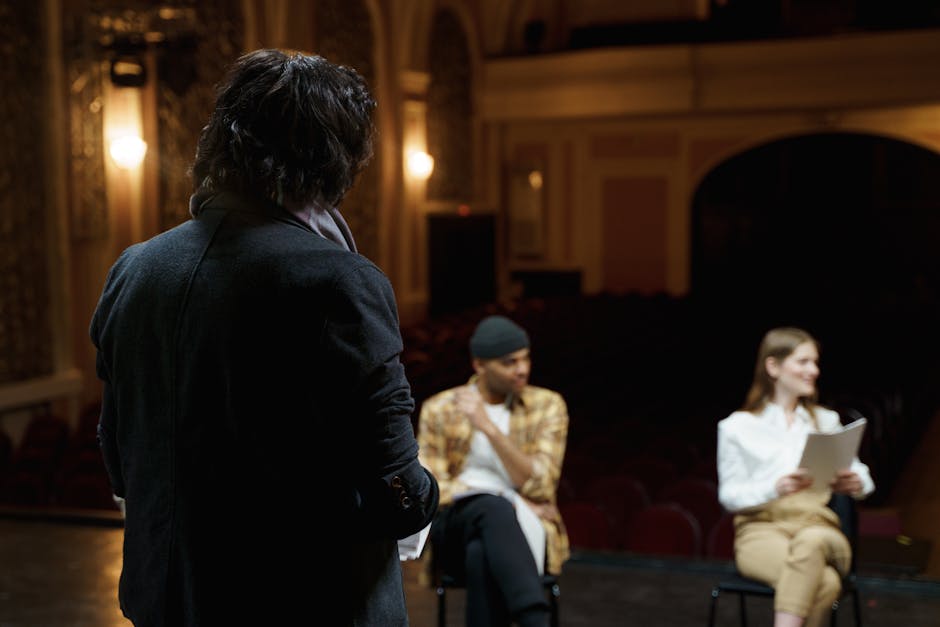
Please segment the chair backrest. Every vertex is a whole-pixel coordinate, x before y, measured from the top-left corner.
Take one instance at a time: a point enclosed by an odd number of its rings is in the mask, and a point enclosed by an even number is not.
[[[734,526],[733,524],[734,514],[730,512],[725,511],[707,534],[705,549],[705,557],[727,560],[734,559]]]
[[[575,443],[576,449],[574,453],[586,456],[606,466],[613,467],[627,454],[628,450],[622,439],[605,432],[599,432],[587,435]]]
[[[585,499],[597,506],[607,515],[613,534],[615,547],[619,548],[620,540],[624,535],[621,530],[628,528],[636,514],[650,505],[650,500],[643,485],[635,478],[617,475],[605,475],[591,480],[585,489]]]
[[[841,530],[848,540],[852,550],[852,562],[850,571],[855,572],[856,559],[858,544],[858,512],[856,502],[851,496],[840,494],[833,494],[828,505],[839,517]]]
[[[710,480],[694,477],[686,477],[664,487],[657,500],[661,502],[673,502],[680,505],[695,517],[699,524],[703,535],[707,537],[712,528],[722,515],[724,511],[718,499],[717,485]]]
[[[651,499],[656,500],[661,489],[678,478],[678,471],[673,463],[665,459],[649,456],[639,456],[623,461],[618,469],[621,474],[633,477],[642,483]]]
[[[586,453],[571,450],[566,453],[561,470],[561,476],[572,483],[580,489],[580,486],[584,485],[593,478],[604,474],[609,465],[597,459]]]
[[[574,548],[604,550],[614,548],[611,539],[611,531],[607,516],[599,507],[592,503],[583,501],[559,504],[559,510],[568,535],[570,544]]]
[[[701,532],[698,524],[694,517],[678,505],[670,503],[661,503],[652,505],[635,516],[624,541],[624,547],[631,552],[659,555],[694,556],[701,554]]]

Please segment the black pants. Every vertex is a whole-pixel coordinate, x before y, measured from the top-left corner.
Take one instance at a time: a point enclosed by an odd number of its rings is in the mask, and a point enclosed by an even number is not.
[[[432,525],[431,540],[439,567],[446,573],[464,583],[466,587],[466,627],[507,627],[514,619],[521,627],[548,626],[549,608],[534,559],[518,522],[512,503],[503,497],[491,495],[479,495],[459,500],[439,512]]]

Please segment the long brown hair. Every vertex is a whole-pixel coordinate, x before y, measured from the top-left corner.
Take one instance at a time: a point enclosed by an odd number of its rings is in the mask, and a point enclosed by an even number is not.
[[[782,327],[772,329],[765,334],[759,347],[752,384],[747,394],[742,410],[755,413],[759,413],[773,396],[774,390],[774,380],[766,370],[766,360],[771,357],[779,363],[788,357],[799,346],[807,342],[813,343],[818,351],[820,347],[818,341],[806,331],[795,327]],[[815,425],[816,419],[814,410],[817,405],[817,395],[815,391],[812,395],[800,398],[801,402],[809,412]]]

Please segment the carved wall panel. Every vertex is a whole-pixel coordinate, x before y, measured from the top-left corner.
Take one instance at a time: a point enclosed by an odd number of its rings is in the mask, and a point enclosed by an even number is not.
[[[169,228],[186,219],[188,200],[192,187],[188,172],[194,155],[196,140],[214,101],[214,86],[221,79],[227,65],[240,53],[243,28],[240,2],[236,0],[179,0],[157,4],[147,0],[78,0],[64,4],[65,46],[69,81],[72,196],[72,236],[77,239],[103,239],[108,233],[101,98],[105,81],[110,80],[108,59],[118,50],[128,49],[136,53],[153,52],[157,63],[157,106],[160,164],[160,229]]]
[[[107,238],[108,222],[105,183],[103,127],[103,81],[107,79],[107,63],[98,42],[103,19],[107,25],[108,3],[93,0],[74,3],[64,3],[63,10],[64,47],[68,85],[68,111],[70,155],[69,170],[71,184],[70,197],[70,235],[75,240],[97,240]]]
[[[374,96],[376,95],[376,72],[374,52],[374,34],[368,9],[362,0],[324,0],[316,3],[315,23],[317,48],[314,52],[333,62],[353,67],[366,80]],[[377,258],[378,248],[378,222],[379,191],[381,167],[377,140],[373,160],[360,175],[354,186],[343,200],[340,208],[351,229],[360,252],[373,260]]]
[[[430,57],[428,62],[430,81],[427,97],[427,118],[428,150],[435,160],[434,172],[428,182],[428,199],[466,201],[473,198],[473,162],[471,85],[472,81],[469,51],[466,36],[460,23],[454,13],[445,10],[437,12],[433,22],[429,49]]]
[[[159,128],[160,156],[161,229],[173,227],[189,218],[188,203],[193,187],[189,171],[195,156],[195,149],[199,133],[207,121],[215,100],[215,86],[223,79],[226,69],[243,51],[243,20],[240,0],[208,0],[185,3],[193,18],[188,22],[191,32],[185,37],[180,37],[176,43],[165,46],[158,56],[159,80],[157,97]]]
[[[28,53],[43,40],[41,3],[0,4],[0,83],[4,86],[0,93],[0,384],[51,374],[52,354],[49,312],[48,270],[45,253],[47,231],[43,141],[45,74],[41,55]]]

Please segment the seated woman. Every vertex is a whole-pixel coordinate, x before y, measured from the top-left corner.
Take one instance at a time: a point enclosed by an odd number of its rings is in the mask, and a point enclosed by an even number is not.
[[[851,547],[841,530],[838,516],[827,505],[833,492],[863,498],[875,489],[867,466],[855,458],[850,467],[838,472],[829,485],[815,485],[806,470],[797,468],[809,432],[837,431],[841,424],[839,414],[816,404],[819,350],[816,340],[802,329],[780,328],[769,331],[760,344],[754,378],[743,408],[718,423],[719,499],[725,508],[735,513],[735,561],[740,574],[775,587],[774,627],[821,626],[841,590],[841,581],[851,565]]]

